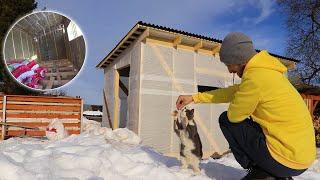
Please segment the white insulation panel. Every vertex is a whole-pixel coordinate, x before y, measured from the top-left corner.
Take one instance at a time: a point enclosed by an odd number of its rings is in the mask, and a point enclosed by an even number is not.
[[[226,67],[212,56],[199,55],[191,51],[161,46],[152,43],[142,44],[143,53],[141,79],[141,104],[140,135],[143,141],[143,144],[154,147],[157,151],[168,154],[179,154],[179,140],[173,129],[173,121],[171,116],[171,112],[176,109],[175,104],[178,96],[184,94],[193,94],[197,92],[197,85],[225,87],[225,80],[228,75],[226,71]],[[198,131],[202,141],[204,154],[207,157],[216,152],[222,153],[228,149],[227,144],[220,130],[217,119],[221,113],[227,109],[226,107],[220,109],[221,105],[199,104],[190,106],[196,110],[195,118],[198,127]],[[204,74],[208,71],[213,73]],[[219,107],[216,111],[214,106]],[[197,73],[197,68],[200,69]]]
[[[140,90],[140,78],[141,58],[141,43],[139,43],[132,49],[131,54],[130,72],[129,77],[129,86],[128,107],[128,120],[127,125],[128,123],[128,129],[132,130],[134,132],[139,135],[139,115],[140,111],[139,106],[139,100],[140,96],[139,92]]]
[[[173,62],[172,60],[173,54],[172,49],[160,46],[144,44],[142,46],[143,55],[142,62],[142,71],[141,73],[143,77],[147,76],[148,77],[154,76],[163,80],[159,81],[148,79],[141,78],[141,108],[140,131],[140,136],[143,140],[143,144],[153,147],[160,152],[170,152],[171,142],[171,132],[172,128],[170,113],[172,110],[171,104],[172,98],[171,92],[172,90],[172,83],[170,74],[172,75]]]

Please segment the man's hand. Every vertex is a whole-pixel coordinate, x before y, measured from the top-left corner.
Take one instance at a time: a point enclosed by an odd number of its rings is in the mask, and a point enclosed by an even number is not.
[[[176,103],[176,108],[179,110],[183,108],[185,106],[191,103],[192,101],[193,103],[193,100],[192,95],[180,95],[177,100]]]

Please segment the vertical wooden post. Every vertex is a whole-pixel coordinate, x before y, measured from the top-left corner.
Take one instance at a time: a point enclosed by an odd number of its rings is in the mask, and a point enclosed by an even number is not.
[[[56,59],[59,59],[59,57],[57,49],[56,40],[55,35],[56,35],[55,31],[51,31],[50,35],[51,34],[53,34],[53,39],[55,47],[56,55]]]
[[[114,121],[113,124],[113,129],[117,129],[119,125],[119,96],[119,73],[117,69],[115,69],[114,80],[114,111],[113,116],[114,114],[113,121]]]
[[[23,43],[22,39],[21,30],[19,30],[20,34],[20,39],[22,50],[23,59],[27,58],[25,56],[24,50],[25,52],[24,46],[23,48]]]
[[[84,102],[83,104],[83,99],[81,99],[81,110],[80,115],[81,113],[80,120],[80,135],[83,131],[83,106]]]
[[[2,122],[4,122],[5,124],[6,120],[6,96],[3,96],[3,101],[2,116]],[[2,131],[1,140],[4,140],[6,132],[6,126],[4,125],[2,125],[2,129],[1,133]]]
[[[104,88],[103,90],[104,102],[106,110],[107,116],[109,123],[110,128],[113,130],[113,124],[111,119],[110,112],[108,107],[108,103],[106,94]]]
[[[14,54],[14,58],[17,59],[15,48],[15,46],[13,36],[13,29],[11,32],[11,37],[13,48]]]

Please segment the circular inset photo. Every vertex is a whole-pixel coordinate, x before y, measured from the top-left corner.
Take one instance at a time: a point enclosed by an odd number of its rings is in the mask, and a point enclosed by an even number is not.
[[[39,11],[27,15],[18,20],[11,28],[7,34],[4,43],[3,52],[5,61],[8,69],[12,76],[20,83],[27,87],[38,90],[48,90],[58,88],[70,82],[79,72],[84,63],[86,51],[86,47],[85,40],[81,31],[77,24],[69,18],[57,12],[45,11]]]

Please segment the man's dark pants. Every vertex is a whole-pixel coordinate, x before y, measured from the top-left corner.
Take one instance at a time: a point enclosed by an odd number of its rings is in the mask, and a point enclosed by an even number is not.
[[[255,122],[248,118],[243,121],[239,123],[231,123],[227,116],[227,112],[223,112],[219,117],[219,121],[220,127],[225,137],[229,144],[231,150],[235,158],[240,165],[245,169],[247,169],[253,166],[257,166],[264,170],[270,174],[277,177],[286,177],[297,176],[303,173],[306,170],[298,170],[289,168],[281,164],[274,160],[270,154],[266,145],[265,137],[259,124]]]

